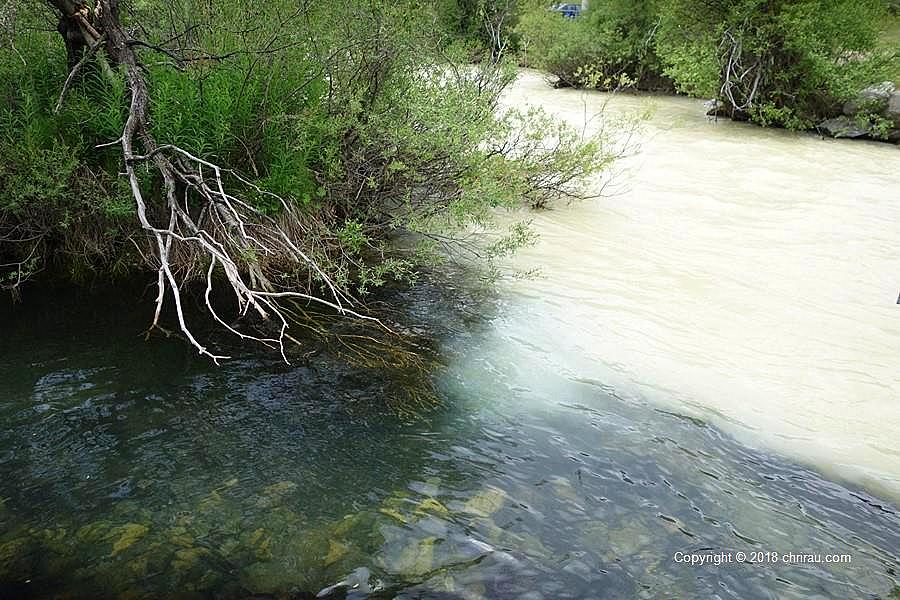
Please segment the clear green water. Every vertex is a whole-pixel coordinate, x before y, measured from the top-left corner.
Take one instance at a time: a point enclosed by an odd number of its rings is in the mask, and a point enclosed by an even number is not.
[[[125,294],[117,303],[69,293],[46,294],[14,309],[0,307],[0,598],[308,598],[363,566],[371,576],[347,598],[887,598],[899,581],[900,519],[894,506],[775,457],[745,448],[707,424],[657,410],[637,400],[622,400],[599,382],[573,380],[550,370],[522,337],[488,337],[491,320],[468,319],[424,290],[405,297],[410,320],[441,336],[442,364],[432,379],[441,401],[415,418],[398,415],[397,374],[352,367],[323,353],[292,367],[251,352],[219,369],[212,366],[175,340],[139,338],[149,312]],[[674,561],[675,552],[850,553],[851,564],[798,565],[747,563],[692,567]]]

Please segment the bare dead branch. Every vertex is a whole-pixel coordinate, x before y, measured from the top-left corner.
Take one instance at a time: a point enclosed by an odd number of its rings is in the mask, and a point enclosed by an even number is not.
[[[88,50],[71,70],[56,105],[58,112],[73,81],[86,62],[102,46],[110,60],[123,69],[130,98],[127,118],[121,135],[116,141],[102,146],[120,145],[139,223],[154,242],[157,271],[157,293],[151,329],[159,327],[163,307],[170,296],[181,334],[203,355],[217,363],[229,357],[212,352],[195,337],[184,313],[182,285],[173,267],[173,254],[178,251],[198,253],[207,263],[205,300],[207,310],[215,321],[242,340],[251,340],[278,350],[286,362],[284,342],[287,337],[288,321],[279,304],[279,300],[292,299],[319,304],[340,314],[381,324],[378,320],[351,309],[353,302],[308,253],[304,251],[274,218],[261,212],[240,195],[241,190],[278,201],[284,214],[297,220],[290,203],[278,195],[261,188],[234,170],[225,168],[174,144],[158,144],[151,133],[149,123],[150,91],[135,48],[146,47],[168,55],[180,63],[189,60],[165,48],[133,39],[120,24],[118,0],[98,0],[92,12],[84,1],[51,0],[64,19],[74,24]],[[241,317],[253,310],[261,319],[275,322],[279,333],[271,337],[250,335],[239,331],[219,315],[211,299],[218,272],[233,292]],[[328,292],[327,298],[308,291],[277,289],[269,280],[261,263],[263,259],[291,260],[314,276]],[[139,164],[153,165],[163,183],[166,224],[154,224],[152,215],[159,213],[159,207],[149,207],[137,170]],[[273,40],[260,53],[275,53],[284,49]],[[216,56],[201,55],[205,59],[223,60],[230,55]],[[191,204],[200,201],[199,212],[191,210]],[[184,192],[184,203],[178,200],[179,189]]]
[[[58,114],[62,108],[63,103],[67,94],[80,71],[95,54],[105,40],[105,36],[101,36],[94,44],[90,46],[88,50],[74,67],[70,71],[61,90],[57,103],[54,110],[54,114]]]

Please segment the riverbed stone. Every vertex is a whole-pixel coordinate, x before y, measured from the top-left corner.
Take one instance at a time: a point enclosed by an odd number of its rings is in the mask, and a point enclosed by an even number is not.
[[[554,476],[549,479],[554,492],[558,498],[577,504],[581,503],[581,499],[569,479],[558,476]]]
[[[128,562],[127,565],[128,571],[136,577],[144,577],[149,573],[150,556],[144,554]]]
[[[219,492],[214,490],[198,502],[197,509],[200,513],[217,511],[223,505],[223,499]]]
[[[416,577],[424,575],[434,570],[434,548],[439,539],[435,537],[428,537],[420,540],[414,540],[399,552],[396,556],[391,556],[389,552],[385,557],[384,566],[388,572],[401,576]]]
[[[861,112],[880,114],[887,108],[890,99],[896,90],[895,84],[889,81],[886,81],[870,86],[859,92],[856,97],[846,102],[843,106],[843,114],[850,117],[854,116]]]
[[[324,558],[324,564],[326,567],[331,565],[345,557],[350,551],[349,547],[344,543],[334,540],[329,540],[329,547],[328,552]]]
[[[282,566],[266,562],[258,562],[242,568],[239,575],[241,586],[252,594],[261,596],[268,595],[275,597],[288,597],[286,592],[296,587],[301,579],[296,572],[286,569]]]
[[[174,527],[168,531],[168,537],[169,541],[172,545],[185,548],[192,547],[194,544],[194,538],[185,527]]]
[[[210,553],[207,549],[200,547],[184,548],[176,551],[172,563],[172,568],[178,573],[184,573],[191,570],[199,563],[200,559]]]
[[[114,557],[123,552],[142,539],[148,533],[149,529],[147,526],[135,523],[130,523],[110,530],[109,538],[115,539],[110,556]]]
[[[33,558],[40,552],[39,544],[31,537],[21,537],[4,543],[0,545],[0,579],[7,581],[26,580],[31,572]]]
[[[271,560],[273,556],[270,548],[272,539],[263,528],[258,528],[247,536],[247,546],[251,548],[258,561],[264,561]]]
[[[463,508],[465,512],[484,517],[488,517],[494,514],[503,506],[506,496],[504,492],[497,488],[490,487],[481,491],[466,502]]]
[[[414,512],[417,516],[422,516],[428,514],[435,514],[441,516],[449,516],[449,510],[439,501],[433,498],[426,498],[415,507]]]
[[[255,505],[260,508],[267,508],[275,506],[283,502],[286,497],[295,491],[299,487],[296,483],[289,481],[282,481],[266,487],[262,490],[260,496]]]
[[[55,553],[64,554],[68,551],[68,547],[66,543],[67,535],[67,530],[63,528],[45,529],[35,532],[34,536],[41,544],[44,549]]]
[[[99,542],[107,536],[111,527],[110,523],[103,521],[97,521],[85,525],[79,528],[75,535],[76,538],[79,542],[89,544]]]
[[[841,116],[829,119],[818,124],[817,129],[822,133],[829,136],[837,138],[860,138],[867,137],[870,133],[868,128],[860,126],[855,120],[847,116]]]
[[[408,524],[409,520],[402,514],[397,510],[393,508],[386,507],[382,507],[378,509],[380,513],[389,517],[403,524]]]

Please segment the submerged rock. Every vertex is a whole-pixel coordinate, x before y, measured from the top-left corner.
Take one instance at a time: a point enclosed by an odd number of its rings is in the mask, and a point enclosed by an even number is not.
[[[465,512],[485,517],[489,517],[495,513],[503,506],[506,496],[505,492],[497,488],[490,487],[480,492],[466,502],[463,508]]]
[[[197,504],[197,508],[199,512],[208,512],[218,510],[223,503],[223,499],[217,490],[213,490]]]
[[[269,508],[280,504],[284,501],[285,497],[294,492],[299,487],[296,483],[289,481],[282,481],[266,487],[262,490],[260,496],[256,502],[256,506],[260,508]]]
[[[142,539],[149,531],[148,527],[140,524],[130,523],[110,530],[109,538],[117,538],[113,545],[110,557],[114,557],[123,552]]]
[[[92,544],[100,542],[106,538],[110,532],[111,526],[108,522],[102,521],[92,522],[79,528],[75,534],[76,539],[81,543]]]
[[[10,582],[19,580],[23,581],[31,575],[33,561],[40,552],[40,547],[32,537],[20,537],[0,545],[0,579],[4,582]]]
[[[382,557],[384,569],[390,573],[404,577],[419,577],[427,574],[435,569],[434,552],[435,544],[439,542],[439,537],[427,537],[419,540],[413,540],[395,555],[389,551]]]
[[[195,547],[193,548],[188,548],[177,550],[171,565],[175,572],[179,573],[183,573],[191,570],[198,565],[201,558],[209,554],[208,549]]]
[[[246,544],[252,551],[257,560],[262,561],[267,561],[273,558],[270,546],[271,546],[272,539],[263,528],[259,528],[249,534]]]
[[[240,586],[246,591],[250,592],[252,596],[262,598],[267,597],[280,598],[291,597],[290,591],[296,589],[302,585],[302,575],[287,568],[282,564],[276,564],[269,562],[257,562],[244,567],[240,571],[239,576]]]
[[[349,549],[346,544],[333,540],[329,540],[329,547],[328,552],[324,559],[324,565],[327,567],[338,561],[349,553]]]
[[[418,504],[414,510],[415,514],[420,516],[428,514],[435,514],[441,516],[449,516],[449,510],[439,501],[433,498],[427,498]]]
[[[187,529],[183,527],[174,527],[168,531],[168,540],[172,545],[185,548],[194,546],[194,537],[188,533]]]

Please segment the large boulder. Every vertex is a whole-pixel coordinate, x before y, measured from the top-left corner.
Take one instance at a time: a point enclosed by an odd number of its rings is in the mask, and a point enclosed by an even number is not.
[[[888,80],[884,82],[870,86],[861,91],[856,97],[846,102],[843,107],[843,114],[851,117],[861,112],[880,114],[884,112],[888,107],[890,101],[897,90],[896,85]]]
[[[867,137],[870,133],[868,128],[863,127],[848,116],[841,116],[829,119],[820,123],[817,128],[822,134],[837,138],[860,138]]]
[[[893,122],[895,128],[900,129],[900,90],[896,90],[891,95],[888,101],[888,104],[883,114],[885,117]]]

